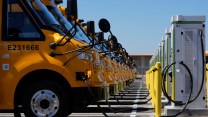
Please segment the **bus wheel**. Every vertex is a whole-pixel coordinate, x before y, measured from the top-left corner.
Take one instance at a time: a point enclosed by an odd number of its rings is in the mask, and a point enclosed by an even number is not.
[[[69,113],[69,97],[67,91],[62,87],[58,84],[54,82],[50,81],[38,81],[30,86],[26,91],[24,94],[23,99],[23,111],[26,117],[55,117],[66,117]]]

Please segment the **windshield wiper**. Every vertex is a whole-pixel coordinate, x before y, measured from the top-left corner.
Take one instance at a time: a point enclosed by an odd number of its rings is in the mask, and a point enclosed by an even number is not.
[[[64,32],[65,33],[68,31],[62,26],[58,24],[50,24],[52,25],[48,25],[53,28],[57,28]]]
[[[50,46],[53,50],[54,48],[55,50],[56,46],[63,46],[71,40],[76,34],[76,31],[77,33],[75,26],[76,28],[76,24],[72,26],[71,29],[68,30],[63,37],[58,43],[54,42],[50,44]],[[61,42],[68,36],[70,37],[68,38],[67,39],[62,45]],[[72,33],[70,32],[74,29],[75,29]],[[59,25],[58,24],[58,26],[59,26]]]

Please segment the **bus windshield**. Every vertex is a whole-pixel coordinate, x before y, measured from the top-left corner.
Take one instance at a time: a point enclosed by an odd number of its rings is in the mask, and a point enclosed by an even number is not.
[[[32,0],[27,0],[27,3],[28,1],[30,7],[35,11],[35,13],[39,18],[40,20],[41,18],[42,23],[44,23],[46,25],[59,25],[59,24],[53,16],[47,9],[43,3],[39,0],[35,0],[31,1]]]
[[[74,21],[70,22],[67,20],[59,10],[57,7],[57,6],[54,1],[55,0],[47,1],[42,1],[42,2],[39,0],[33,0],[33,2],[31,2],[31,7],[36,10],[38,14],[41,18],[45,24],[50,25],[55,25],[59,27],[65,35],[69,30],[71,34],[75,34],[74,37],[76,39],[84,42],[89,44],[91,41],[90,37],[88,37],[83,29],[79,25],[75,25],[77,26],[75,27],[72,26],[76,24],[75,23]],[[76,31],[76,35],[75,33]]]
[[[50,0],[52,1],[43,1],[43,2],[49,11],[60,25],[60,26],[65,33],[67,33],[69,31],[72,33],[70,34],[75,34],[74,37],[76,39],[84,42],[88,44],[91,42],[90,39],[90,37],[87,37],[87,36],[84,30],[78,25],[74,23],[76,22],[72,21],[71,22],[67,20],[58,8],[57,5],[54,0]]]
[[[50,30],[51,29],[52,29],[57,32],[61,35],[64,35],[64,32],[59,23],[54,17],[48,10],[44,4],[43,4],[41,0],[26,0],[26,1],[34,13],[43,25]]]
[[[75,29],[68,21],[62,14],[58,9],[56,6],[47,6],[48,9],[55,18],[57,20],[61,26],[64,32],[67,33],[69,31],[72,33],[70,34],[74,34],[76,30]],[[79,38],[77,39],[81,38],[79,34],[78,36],[77,32],[74,36],[74,38]]]
[[[77,25],[76,28],[78,35],[79,33],[80,38],[77,38],[80,40],[84,42],[89,44],[90,43],[92,39],[90,41],[90,37],[87,37],[86,33],[84,31],[81,27]]]

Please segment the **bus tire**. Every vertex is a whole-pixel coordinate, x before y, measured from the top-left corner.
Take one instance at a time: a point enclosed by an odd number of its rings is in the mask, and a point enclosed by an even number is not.
[[[70,113],[68,112],[70,112],[69,96],[66,90],[60,85],[56,83],[51,81],[43,80],[44,81],[39,81],[33,84],[28,88],[24,94],[23,99],[23,111],[26,117],[67,117]]]

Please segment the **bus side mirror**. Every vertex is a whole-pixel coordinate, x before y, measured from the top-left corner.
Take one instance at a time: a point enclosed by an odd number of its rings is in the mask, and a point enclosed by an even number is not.
[[[109,22],[107,22],[109,21],[105,19],[101,19],[99,22],[99,27],[101,31],[107,33],[105,32],[109,32],[111,27]]]
[[[99,32],[98,35],[98,40],[100,44],[102,42],[105,41],[104,38],[104,33],[103,32]]]
[[[114,52],[115,56],[119,56],[122,52],[123,48],[121,44],[119,43],[117,43],[117,50]]]
[[[88,21],[87,24],[87,35],[90,36],[94,36],[95,34],[95,30],[94,21]]]
[[[118,44],[117,38],[113,35],[109,35],[107,43],[108,47],[109,50],[112,51],[117,51],[118,47],[116,46],[118,45],[117,42]]]
[[[77,0],[67,0],[67,17],[68,21],[74,20],[78,19],[78,13]]]
[[[63,3],[63,0],[56,0],[54,1],[56,5],[57,4]]]
[[[122,52],[123,48],[121,44],[119,43],[117,44],[118,50],[117,50],[120,54]]]

